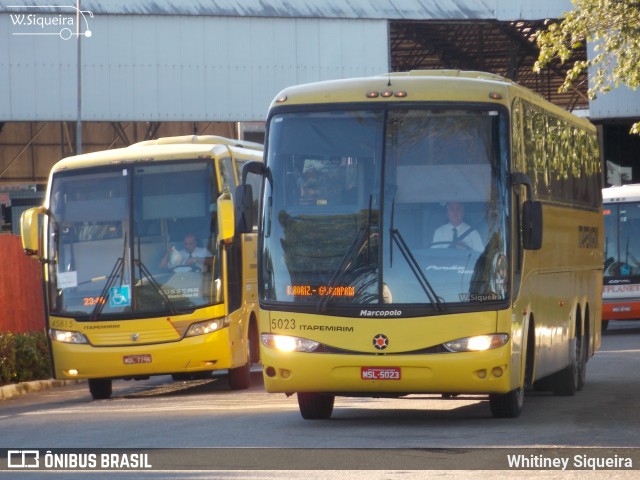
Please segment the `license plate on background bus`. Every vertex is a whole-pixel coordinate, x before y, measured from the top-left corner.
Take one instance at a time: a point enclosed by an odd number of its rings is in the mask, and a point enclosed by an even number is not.
[[[361,367],[361,380],[401,380],[401,369],[398,367]]]
[[[124,356],[123,358],[124,364],[139,364],[150,363],[152,362],[152,358],[150,354],[143,354],[139,355],[132,355]]]
[[[616,307],[613,307],[612,310],[614,312],[629,312],[631,311],[631,307],[629,306],[620,306]]]

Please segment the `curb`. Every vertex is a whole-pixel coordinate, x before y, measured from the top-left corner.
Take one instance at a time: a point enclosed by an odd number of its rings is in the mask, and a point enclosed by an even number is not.
[[[9,399],[28,394],[29,393],[53,388],[81,382],[81,380],[61,380],[49,379],[47,380],[40,380],[0,386],[0,401]]]

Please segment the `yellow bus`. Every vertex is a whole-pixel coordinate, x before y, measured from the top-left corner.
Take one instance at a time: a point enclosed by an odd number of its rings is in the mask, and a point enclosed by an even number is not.
[[[416,393],[454,396],[475,394],[487,399],[494,417],[517,417],[522,409],[525,389],[536,387],[571,396],[584,385],[587,361],[600,346],[603,230],[600,162],[595,127],[512,82],[493,74],[455,71],[413,71],[366,78],[330,81],[287,88],[276,97],[269,110],[264,164],[248,164],[245,171],[264,175],[258,243],[261,360],[266,391],[296,394],[303,418],[320,420],[332,415],[335,396],[401,397]],[[237,214],[249,217],[250,200],[236,204]],[[246,198],[252,188],[241,186],[235,198]]]
[[[87,379],[93,399],[110,398],[113,379],[145,379],[152,375],[170,374],[179,379],[228,369],[230,388],[242,389],[250,387],[250,366],[259,360],[259,342],[257,326],[256,233],[234,236],[233,194],[245,162],[262,160],[263,145],[212,136],[183,136],[142,142],[128,147],[63,158],[52,167],[44,205],[24,211],[20,224],[25,252],[42,260],[46,310],[53,375],[58,379]]]
[[[630,185],[614,186],[603,189],[604,225],[605,230],[603,304],[602,325],[603,331],[607,328],[610,320],[635,320],[640,319],[640,185],[635,183]]]

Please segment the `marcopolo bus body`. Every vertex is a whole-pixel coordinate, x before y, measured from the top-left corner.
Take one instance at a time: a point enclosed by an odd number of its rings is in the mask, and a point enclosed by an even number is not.
[[[272,103],[268,116],[265,164],[247,164],[246,172],[262,173],[264,180],[259,222],[259,284],[261,351],[265,385],[268,392],[296,393],[303,418],[327,418],[332,414],[335,395],[398,396],[416,393],[487,395],[494,416],[515,417],[521,412],[525,388],[535,386],[570,396],[583,386],[587,361],[600,345],[602,258],[601,166],[594,127],[514,83],[494,75],[473,72],[439,71],[402,73],[297,86],[282,91]],[[240,186],[240,200],[252,189]]]
[[[59,379],[88,379],[93,398],[109,398],[114,378],[143,378],[159,374],[173,374],[176,378],[228,368],[231,388],[248,388],[251,363],[258,360],[255,233],[235,237],[232,197],[244,162],[262,160],[262,146],[213,136],[186,136],[147,141],[124,148],[81,155],[60,160],[51,171],[45,205],[25,211],[22,217],[22,235],[25,251],[42,259],[46,301],[46,317],[54,376]]]
[[[635,320],[640,319],[640,185],[625,185],[603,189],[604,217],[605,232],[603,294],[603,329],[607,328],[609,320]]]

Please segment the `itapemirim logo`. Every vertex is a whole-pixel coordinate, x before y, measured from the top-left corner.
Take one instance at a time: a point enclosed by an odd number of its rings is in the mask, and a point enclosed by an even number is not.
[[[87,17],[93,18],[93,12],[86,10],[82,10],[75,6],[68,5],[27,6],[23,5],[15,5],[5,7],[17,13],[10,13],[10,20],[15,30],[11,35],[22,36],[58,36],[65,41],[75,37],[84,36],[88,38],[92,36]]]

